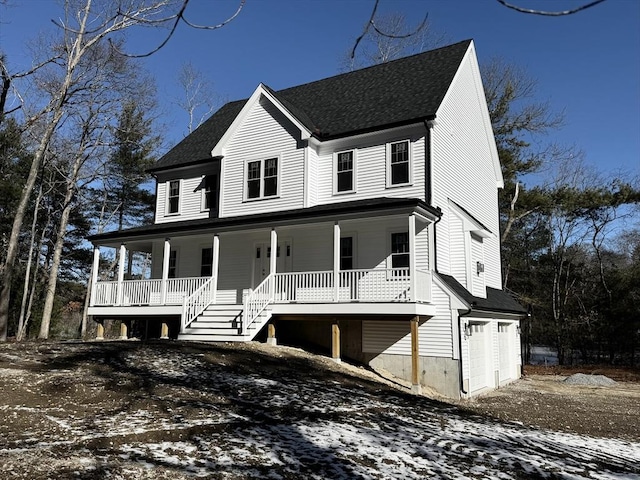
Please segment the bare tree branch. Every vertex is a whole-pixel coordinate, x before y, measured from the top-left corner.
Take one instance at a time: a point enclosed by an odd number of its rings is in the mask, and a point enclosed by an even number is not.
[[[546,11],[531,9],[524,8],[519,6],[507,3],[505,0],[497,0],[497,2],[506,7],[522,13],[539,15],[546,16],[564,16],[574,14],[592,7],[596,5],[604,2],[606,0],[596,0],[586,4],[580,6],[570,10],[554,11]]]

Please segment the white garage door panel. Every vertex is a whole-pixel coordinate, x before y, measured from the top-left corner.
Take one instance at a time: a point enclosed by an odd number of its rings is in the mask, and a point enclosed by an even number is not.
[[[499,359],[499,368],[500,382],[511,379],[512,375],[511,361],[510,332],[511,326],[508,324],[502,323],[498,325],[498,337]]]
[[[470,324],[469,350],[470,368],[469,388],[471,392],[488,386],[487,377],[488,379],[487,358],[488,353],[487,348],[487,336],[489,332],[489,326],[486,324]]]

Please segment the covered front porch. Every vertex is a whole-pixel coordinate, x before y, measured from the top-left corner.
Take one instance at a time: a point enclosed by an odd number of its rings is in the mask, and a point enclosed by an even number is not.
[[[125,232],[119,238],[94,240],[95,245],[89,314],[97,317],[175,315],[181,317],[181,332],[185,332],[207,309],[234,307],[241,311],[240,331],[245,334],[256,321],[263,321],[273,313],[296,315],[334,315],[374,313],[430,315],[435,309],[431,303],[431,228],[434,218],[412,208],[407,212],[390,212],[342,216],[330,220],[306,219],[298,223],[274,222],[270,226],[252,223],[231,228],[221,219],[205,231],[180,229],[180,222],[176,222],[170,236],[154,236],[153,228],[135,235]],[[98,279],[101,247],[116,248],[117,274],[112,279]],[[132,252],[145,252],[150,256],[151,265],[144,276],[132,268]]]

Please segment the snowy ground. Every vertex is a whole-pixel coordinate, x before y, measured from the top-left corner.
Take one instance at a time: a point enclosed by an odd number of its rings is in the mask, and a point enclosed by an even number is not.
[[[327,479],[467,479],[540,479],[640,479],[640,443],[540,430],[466,413],[454,406],[406,393],[329,361],[289,348],[271,348],[254,344],[243,346],[213,346],[166,343],[108,342],[100,344],[41,344],[21,349],[0,349],[0,478],[51,479],[81,478],[146,479],[216,478]]]

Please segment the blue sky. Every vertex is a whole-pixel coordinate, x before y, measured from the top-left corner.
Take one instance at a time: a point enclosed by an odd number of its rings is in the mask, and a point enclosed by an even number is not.
[[[566,126],[551,135],[548,140],[579,147],[586,153],[587,161],[605,173],[640,174],[640,0],[609,0],[595,7],[571,16],[555,18],[526,15],[509,10],[492,0],[380,0],[380,11],[397,11],[418,22],[428,10],[432,28],[445,34],[449,44],[468,38],[474,38],[480,63],[497,56],[524,67],[538,82],[539,100],[549,101],[554,110],[565,110]],[[186,131],[187,117],[171,102],[177,95],[177,76],[182,64],[187,60],[208,76],[216,92],[231,100],[249,97],[259,82],[280,89],[334,75],[340,72],[340,59],[352,45],[370,14],[374,0],[247,0],[247,5],[235,21],[217,31],[198,31],[182,25],[167,47],[143,62],[158,82],[161,106],[165,114],[167,145],[178,142]],[[29,58],[25,45],[39,33],[54,28],[49,19],[59,16],[60,9],[54,0],[11,0],[11,7],[0,7],[0,49],[6,52],[14,71],[28,64]],[[198,24],[217,24],[237,8],[238,0],[190,0],[187,17]],[[131,50],[141,52],[154,47],[152,31],[134,32],[129,39]],[[547,8],[556,4],[571,7],[584,2],[569,0],[551,2],[512,0],[520,5]]]

